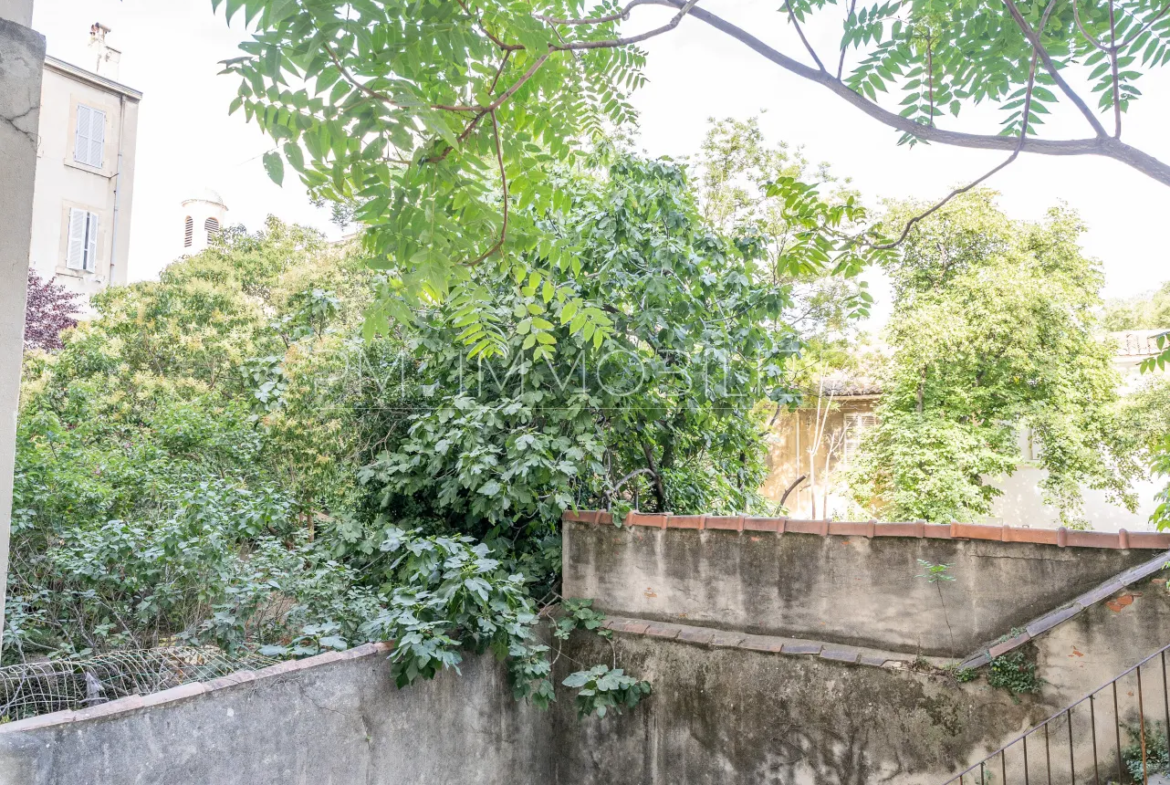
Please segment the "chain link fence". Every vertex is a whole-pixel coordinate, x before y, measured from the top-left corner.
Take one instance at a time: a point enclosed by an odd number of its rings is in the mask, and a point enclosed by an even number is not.
[[[210,680],[241,670],[253,670],[276,664],[278,660],[252,653],[236,657],[214,647],[167,647],[151,649],[118,651],[83,659],[63,659],[26,663],[0,667],[0,722],[7,722],[64,710],[77,710],[136,694],[145,695],[189,683]]]

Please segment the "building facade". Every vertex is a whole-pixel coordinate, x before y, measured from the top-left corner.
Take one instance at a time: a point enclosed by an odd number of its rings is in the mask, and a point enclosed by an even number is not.
[[[105,45],[106,28],[96,24],[91,31],[91,50],[94,54],[93,71],[47,56],[42,84],[30,264],[42,278],[54,277],[69,290],[89,297],[112,284],[125,284],[127,276],[138,114],[142,93],[116,81],[119,53]]]

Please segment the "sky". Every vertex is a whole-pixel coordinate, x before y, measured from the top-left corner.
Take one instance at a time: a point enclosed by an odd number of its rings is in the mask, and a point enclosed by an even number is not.
[[[295,177],[278,188],[264,173],[260,156],[273,145],[240,115],[226,115],[237,86],[234,76],[218,76],[218,61],[235,56],[245,35],[239,14],[232,28],[211,11],[210,0],[36,0],[33,27],[46,36],[49,54],[84,67],[88,60],[88,28],[96,20],[113,29],[107,42],[123,51],[119,81],[144,92],[140,112],[129,268],[131,280],[151,279],[182,250],[181,199],[207,186],[224,195],[230,222],[258,228],[267,214],[314,226],[337,237],[326,210],[312,207]],[[887,198],[937,199],[1003,161],[1003,153],[920,145],[914,148],[896,146],[898,134],[850,107],[825,89],[780,69],[737,42],[692,18],[670,33],[648,41],[648,85],[634,95],[641,116],[639,145],[651,155],[685,156],[696,152],[711,118],[758,116],[769,140],[801,147],[813,163],[828,162],[836,175],[849,178],[869,205]],[[1126,297],[1149,291],[1170,277],[1170,247],[1164,230],[1170,213],[1170,189],[1115,161],[1090,157],[1062,158],[1025,155],[986,184],[1002,193],[1001,206],[1013,218],[1036,219],[1060,200],[1078,210],[1088,226],[1083,248],[1104,263],[1106,297]],[[1125,119],[1123,140],[1170,161],[1170,72],[1141,80],[1146,100],[1137,102]],[[750,31],[787,54],[811,63],[774,0],[704,0],[703,6]],[[1086,125],[1077,113],[1057,111],[1044,130],[1050,138],[1086,136]],[[827,24],[805,30],[824,61],[835,61],[839,29]],[[672,15],[668,8],[636,8],[624,31],[631,33],[656,27]],[[978,112],[939,122],[956,130],[995,131],[994,113]],[[870,275],[878,298],[877,319],[888,313],[888,293],[880,276]]]

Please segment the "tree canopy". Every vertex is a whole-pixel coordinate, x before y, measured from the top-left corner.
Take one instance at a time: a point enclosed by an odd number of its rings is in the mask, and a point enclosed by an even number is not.
[[[1119,425],[1118,376],[1112,365],[1113,345],[1100,334],[1096,314],[1103,277],[1097,264],[1083,256],[1076,242],[1083,229],[1075,214],[1061,208],[1051,210],[1044,221],[1034,224],[1008,220],[995,206],[993,192],[977,191],[963,196],[913,228],[899,258],[887,265],[896,297],[888,334],[893,353],[885,378],[878,425],[863,445],[862,456],[852,469],[854,494],[862,505],[879,505],[884,515],[944,522],[986,515],[996,491],[989,480],[1012,472],[1026,459],[1047,471],[1040,484],[1047,502],[1055,506],[1066,524],[1084,525],[1079,515],[1081,486],[1099,488],[1132,509],[1129,479],[1142,475],[1141,450]],[[900,205],[891,220],[919,210],[919,204]],[[1032,444],[1031,455],[1021,454],[1021,433]]]

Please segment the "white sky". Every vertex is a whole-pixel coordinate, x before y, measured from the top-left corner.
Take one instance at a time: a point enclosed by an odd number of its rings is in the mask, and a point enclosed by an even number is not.
[[[89,24],[98,20],[113,29],[108,42],[123,51],[119,81],[142,91],[129,265],[131,279],[151,278],[178,253],[181,230],[180,200],[202,186],[220,191],[230,209],[229,221],[257,229],[268,213],[337,233],[328,223],[328,211],[313,208],[293,176],[279,189],[265,175],[259,158],[272,144],[240,115],[226,115],[237,86],[234,76],[218,76],[218,61],[235,56],[243,35],[241,12],[232,29],[211,13],[209,0],[37,0],[33,26],[47,37],[49,54],[85,67]],[[650,154],[680,156],[695,153],[711,117],[747,117],[762,113],[762,126],[771,139],[802,146],[812,162],[829,162],[837,175],[850,177],[871,206],[884,197],[936,198],[998,164],[1005,154],[934,146],[896,147],[897,133],[877,123],[818,86],[790,74],[692,18],[671,33],[649,41],[648,85],[634,97],[642,113],[641,144]],[[1089,226],[1085,249],[1104,262],[1107,297],[1128,296],[1149,290],[1170,277],[1170,251],[1165,232],[1170,216],[1170,189],[1110,159],[1024,156],[987,184],[1003,192],[1002,206],[1014,218],[1036,219],[1060,199],[1078,210]],[[1170,161],[1170,72],[1138,82],[1146,97],[1126,115],[1123,140]],[[703,6],[735,22],[791,56],[809,61],[774,0],[704,0]],[[1044,129],[1044,136],[1086,136],[1088,128],[1078,114],[1058,112]],[[626,30],[633,32],[655,27],[672,15],[666,8],[637,8]],[[836,30],[825,27],[806,31],[825,62],[836,62]],[[959,130],[996,130],[996,116],[977,113],[961,122],[945,118],[940,123]]]

